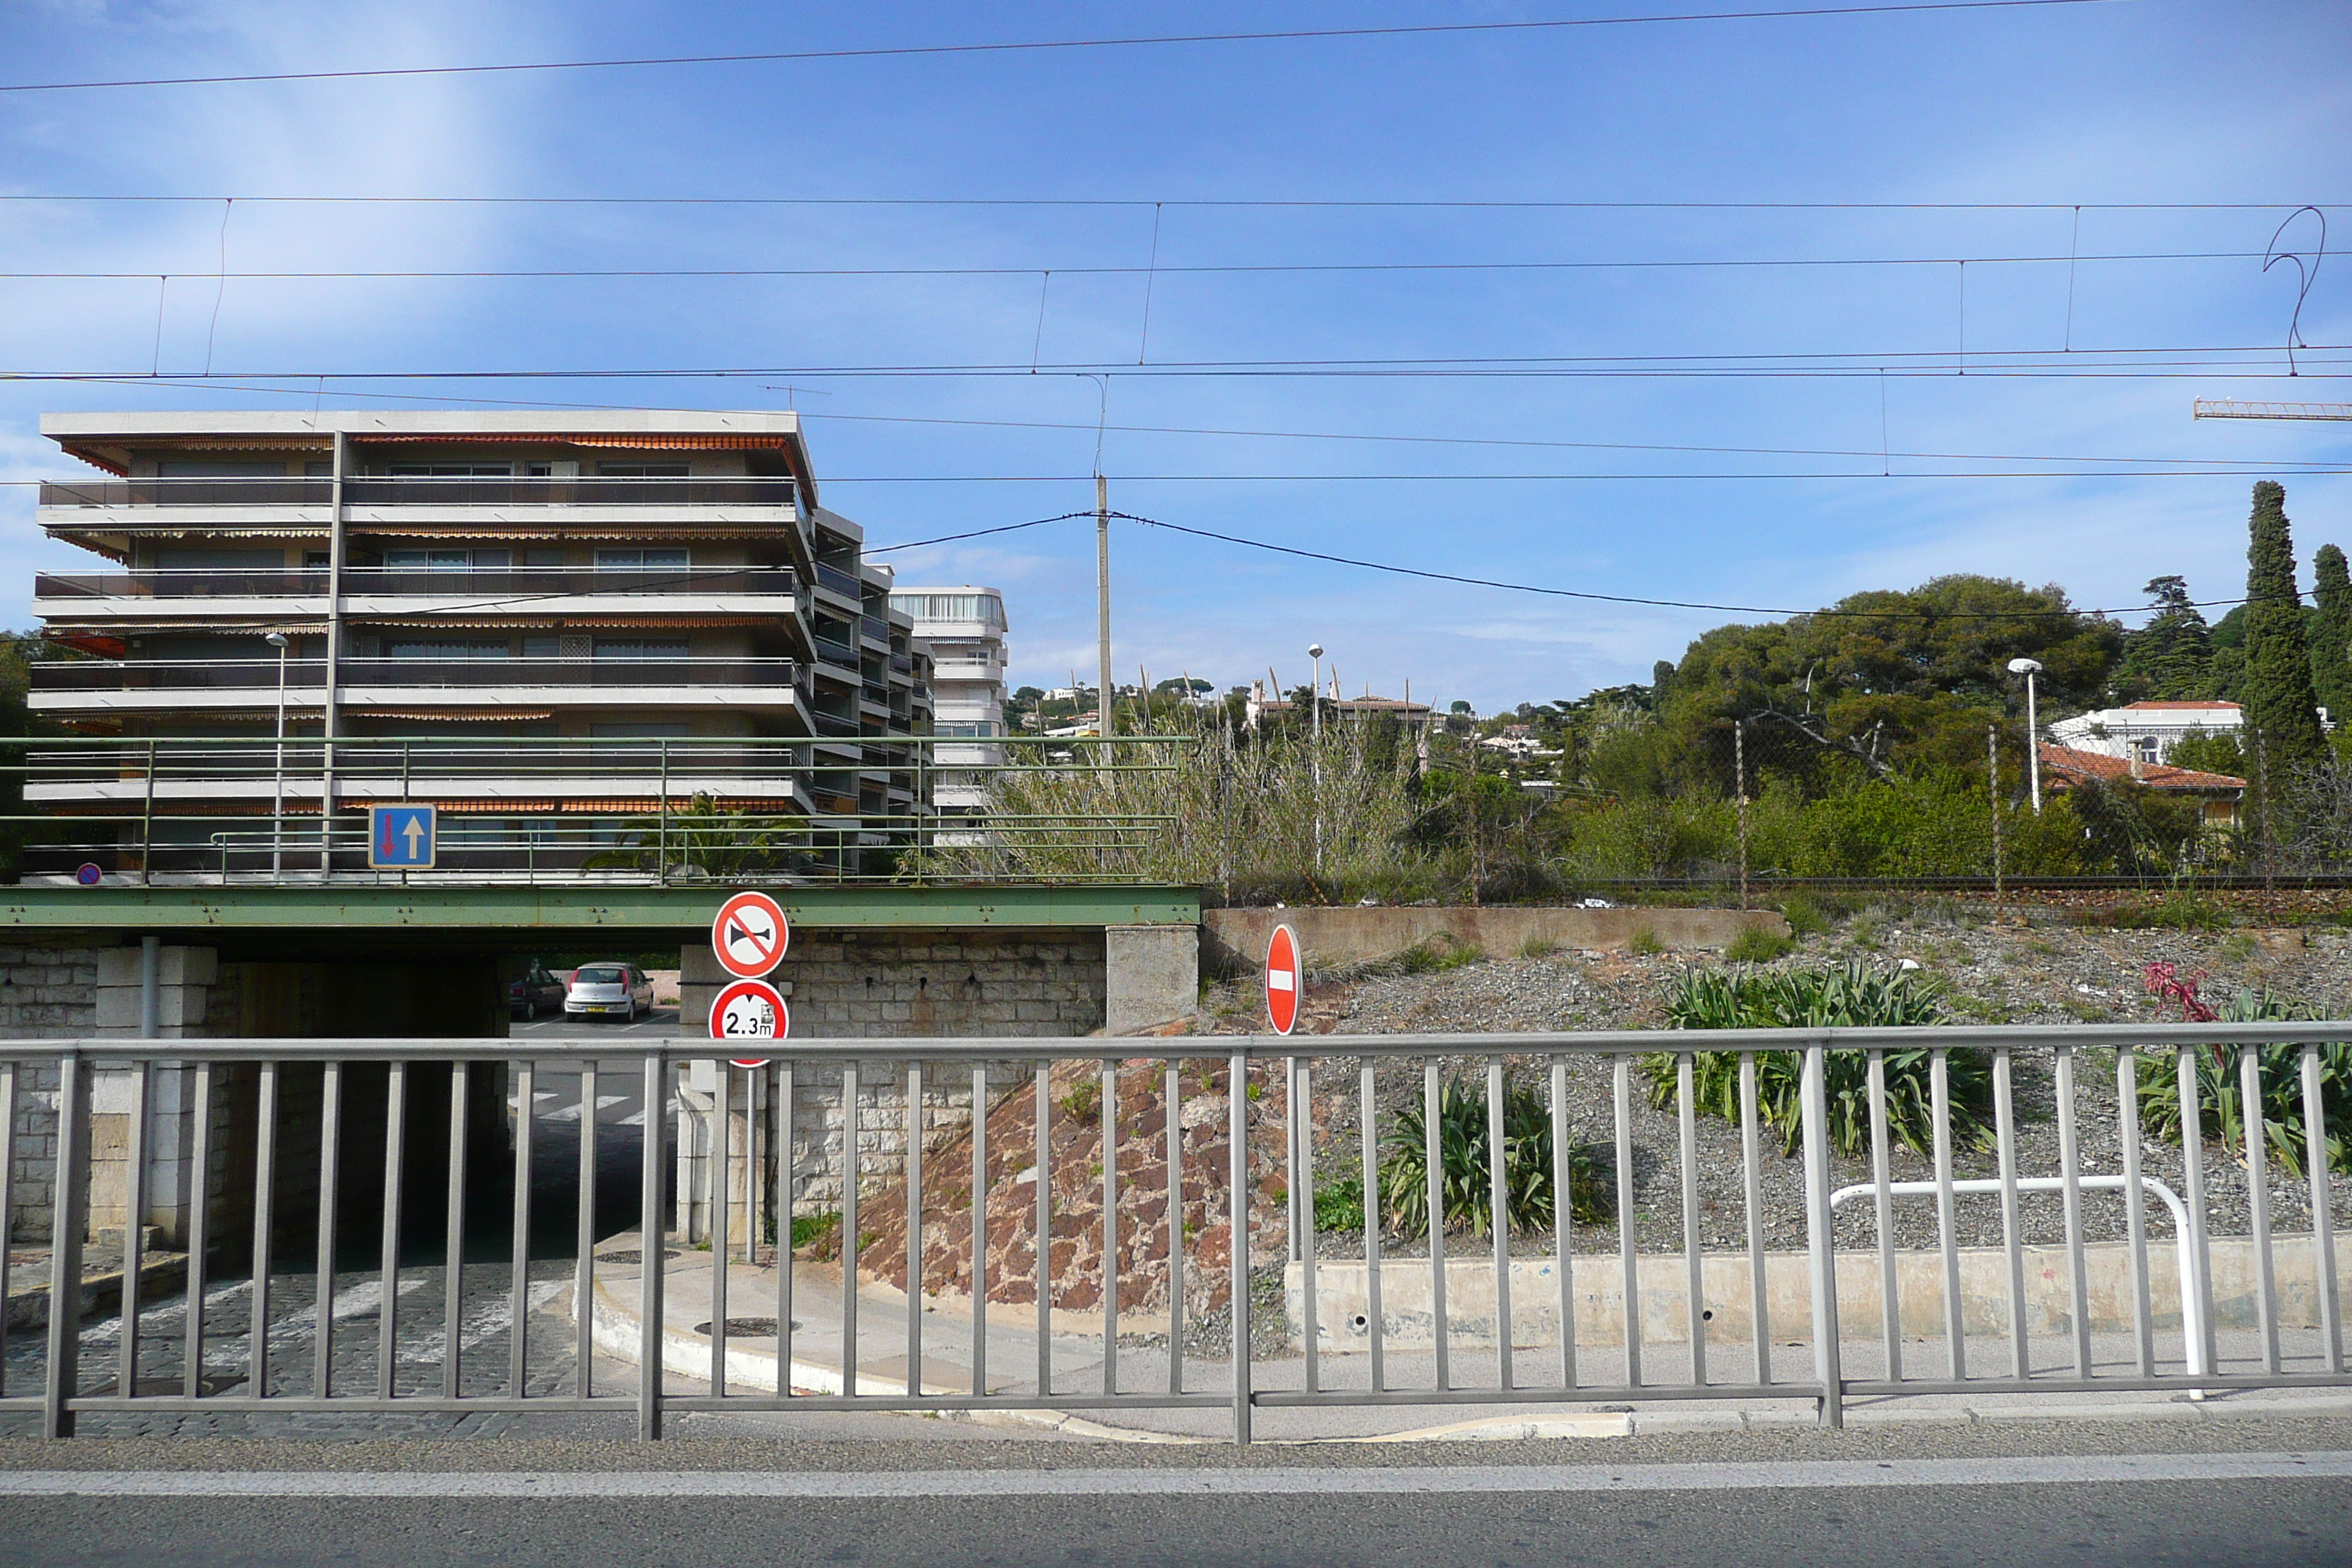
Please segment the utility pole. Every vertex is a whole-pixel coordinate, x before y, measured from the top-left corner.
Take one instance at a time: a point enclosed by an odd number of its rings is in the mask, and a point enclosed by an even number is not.
[[[1096,475],[1097,544],[1098,737],[1108,738],[1112,733],[1112,679],[1107,480],[1099,472]],[[1101,757],[1102,765],[1108,766],[1110,761],[1109,748],[1104,747]]]

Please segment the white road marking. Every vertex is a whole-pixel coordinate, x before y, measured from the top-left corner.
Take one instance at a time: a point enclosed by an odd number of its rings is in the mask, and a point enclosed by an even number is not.
[[[580,1120],[580,1107],[575,1103],[545,1114],[539,1119],[543,1121],[569,1121]],[[598,1096],[597,1108],[599,1111],[625,1101],[628,1097],[614,1095]]]
[[[1338,1495],[1791,1490],[1854,1488],[2209,1482],[2352,1479],[2352,1452],[2054,1457],[1853,1461],[1442,1468],[1286,1468],[857,1472],[413,1472],[0,1471],[0,1496],[195,1498],[457,1499],[607,1498],[845,1499]]]

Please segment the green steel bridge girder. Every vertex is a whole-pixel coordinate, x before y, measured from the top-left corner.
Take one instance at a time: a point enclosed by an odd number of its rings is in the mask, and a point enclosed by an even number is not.
[[[559,932],[706,933],[722,901],[741,888],[721,883],[678,886],[422,885],[236,887],[0,887],[0,928],[23,932],[161,934],[358,931],[480,938],[509,931],[541,940]],[[1201,917],[1200,891],[1188,886],[785,886],[768,889],[797,927],[835,931],[943,930],[1065,931],[1118,925],[1198,924]]]

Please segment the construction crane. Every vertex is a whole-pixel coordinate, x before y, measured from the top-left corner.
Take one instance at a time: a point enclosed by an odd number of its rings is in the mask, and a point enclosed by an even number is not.
[[[2196,399],[2193,407],[2194,419],[2241,419],[2292,421],[2352,421],[2352,404],[2324,404]]]

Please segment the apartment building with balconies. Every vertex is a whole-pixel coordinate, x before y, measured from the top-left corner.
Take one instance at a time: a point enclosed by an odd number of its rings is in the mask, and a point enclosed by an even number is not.
[[[37,521],[50,536],[91,552],[90,570],[40,573],[35,600],[47,638],[70,657],[41,663],[29,700],[36,713],[80,735],[121,742],[33,771],[27,802],[87,816],[139,812],[138,874],[248,867],[266,836],[274,870],[346,870],[345,821],[375,799],[433,800],[445,813],[445,838],[576,861],[633,840],[631,823],[685,805],[807,826],[793,838],[836,869],[856,868],[856,847],[895,841],[929,809],[906,736],[929,730],[926,662],[909,617],[889,611],[888,573],[863,563],[861,529],[823,507],[803,431],[791,413],[435,412],[48,414],[42,433],[107,477],[42,484]],[[264,742],[275,766],[259,767],[240,740]]]
[[[910,616],[915,635],[929,646],[932,660],[936,735],[943,738],[985,740],[1003,736],[1007,624],[1002,592],[992,587],[967,585],[894,588],[891,603]],[[941,813],[969,814],[981,808],[986,800],[988,774],[979,771],[958,773],[954,765],[1001,765],[1004,761],[1003,746],[941,744],[934,749],[941,773],[934,784],[933,803]]]

